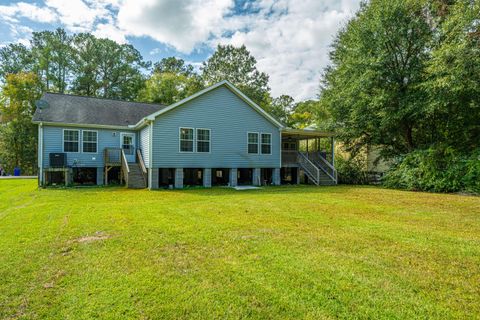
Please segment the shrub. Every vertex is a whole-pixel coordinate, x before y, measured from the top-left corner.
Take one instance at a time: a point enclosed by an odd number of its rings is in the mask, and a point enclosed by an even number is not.
[[[480,150],[469,155],[460,154],[451,148],[440,148],[438,147],[425,150],[418,150],[410,153],[399,159],[386,174],[383,179],[383,184],[388,187],[414,190],[440,192],[461,192],[480,193]]]
[[[346,159],[341,156],[336,156],[335,161],[335,166],[337,170],[338,177],[339,183],[344,184],[368,184],[368,178],[367,174],[365,170],[366,166],[365,160],[361,159],[358,157]]]

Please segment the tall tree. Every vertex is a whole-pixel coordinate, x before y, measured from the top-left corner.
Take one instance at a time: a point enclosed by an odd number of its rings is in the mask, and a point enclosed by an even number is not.
[[[224,80],[228,80],[237,87],[251,99],[262,107],[268,110],[268,105],[270,101],[270,97],[268,83],[269,78],[267,74],[257,69],[257,62],[244,45],[240,47],[235,47],[231,45],[218,45],[216,51],[207,61],[203,63],[202,72],[202,76],[206,83],[210,85]]]
[[[428,64],[428,71],[429,79],[424,85],[429,94],[430,104],[428,122],[430,126],[426,128],[431,134],[432,142],[440,143],[458,150],[468,152],[480,147],[480,19],[480,1],[471,1],[461,0],[452,5],[442,5],[443,10],[442,21],[438,29],[436,38],[441,39],[439,44],[432,52],[432,58]]]
[[[143,61],[141,54],[132,45],[122,44],[122,45],[108,39],[99,39],[89,34],[79,34],[74,37],[73,43],[74,45],[75,66],[74,71],[75,77],[72,83],[72,90],[74,93],[111,98],[130,100],[136,99],[139,91],[144,86],[144,77],[141,70],[148,68],[149,64]]]
[[[0,112],[2,124],[0,122],[0,158],[4,163],[5,167],[10,171],[15,167],[19,167],[23,169],[25,173],[30,174],[35,173],[36,169],[36,149],[37,133],[36,126],[31,123],[31,119],[35,108],[34,103],[42,94],[43,87],[36,74],[32,73],[7,74],[5,84],[1,93]]]
[[[13,73],[17,73],[32,70],[34,61],[31,52],[27,47],[22,44],[18,43],[17,44],[13,43],[0,48],[0,77],[2,82],[7,74]]]
[[[181,74],[187,76],[192,76],[194,73],[194,67],[190,64],[186,64],[184,60],[179,58],[173,57],[165,57],[167,58],[162,58],[162,60],[154,64],[154,73],[166,73]]]
[[[333,45],[333,50],[330,55],[332,65],[326,69],[321,95],[321,104],[327,107],[334,120],[335,128],[346,142],[355,149],[368,144],[384,145],[384,155],[393,155],[408,152],[425,143],[424,133],[420,126],[426,114],[426,95],[422,84],[425,80],[425,74],[432,34],[422,1],[386,0],[374,0],[363,4],[356,15],[338,35]]]

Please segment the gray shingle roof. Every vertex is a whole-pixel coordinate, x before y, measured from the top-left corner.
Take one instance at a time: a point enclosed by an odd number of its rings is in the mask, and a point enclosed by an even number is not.
[[[112,126],[123,126],[134,125],[143,118],[166,107],[166,106],[158,104],[141,103],[116,100],[55,93],[46,93],[40,98],[48,103],[48,107],[36,110],[32,121],[39,122],[53,122],[73,124],[107,125]]]

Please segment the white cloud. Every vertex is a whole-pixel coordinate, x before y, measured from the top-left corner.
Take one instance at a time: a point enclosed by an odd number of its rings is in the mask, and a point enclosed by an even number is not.
[[[222,24],[225,15],[233,5],[233,0],[186,0],[170,1],[166,0],[162,1],[144,0],[125,0],[120,6],[118,14],[118,24],[127,34],[135,36],[148,36],[158,41],[172,46],[181,52],[185,53],[189,53],[193,50],[195,46],[209,39],[210,35],[216,31]]]
[[[94,35],[99,38],[107,38],[117,42],[118,43],[122,44],[127,43],[124,32],[118,29],[115,25],[111,24],[98,24],[93,34]]]
[[[48,7],[55,10],[58,14],[58,20],[65,25],[67,29],[76,32],[87,32],[92,30],[96,20],[102,18],[107,18],[110,16],[110,12],[104,7],[100,6],[94,7],[88,6],[83,0],[70,0],[66,1],[62,0],[46,0],[45,3]]]
[[[355,0],[333,1],[295,1],[291,0],[277,1],[264,0],[256,3],[259,13],[253,16],[246,16],[238,17],[230,23],[242,31],[237,31],[230,37],[212,40],[226,44],[245,45],[257,59],[259,69],[270,75],[270,85],[274,96],[285,94],[291,95],[297,100],[314,98],[318,92],[319,83],[322,71],[329,61],[328,57],[329,47],[337,31],[358,8],[360,2]]]
[[[8,6],[0,6],[0,17],[8,21],[14,22],[18,22],[19,17],[25,18],[39,22],[46,23],[50,23],[56,21],[56,16],[54,12],[49,8],[39,7],[33,4],[23,2],[19,2]]]

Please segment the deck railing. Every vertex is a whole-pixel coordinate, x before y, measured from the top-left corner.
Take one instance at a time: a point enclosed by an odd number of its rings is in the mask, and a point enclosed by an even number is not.
[[[122,158],[121,160],[122,153],[122,149],[120,148],[105,148],[104,151],[104,162],[105,166],[120,166],[121,164]]]

